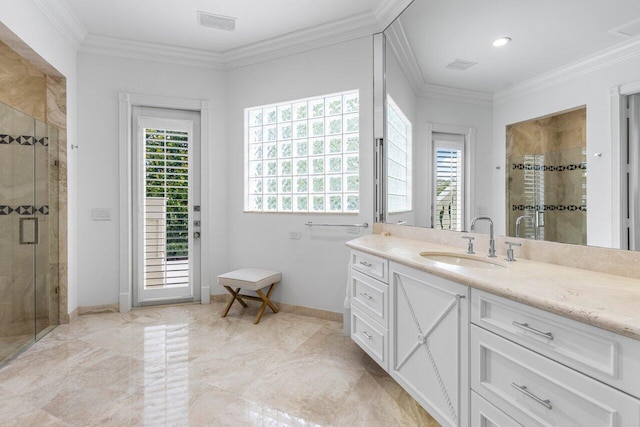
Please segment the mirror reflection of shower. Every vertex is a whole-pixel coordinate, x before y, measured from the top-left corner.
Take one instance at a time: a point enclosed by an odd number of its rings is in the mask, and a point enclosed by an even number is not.
[[[580,108],[507,126],[506,132],[507,140],[506,150],[507,180],[506,198],[507,204],[507,234],[511,236],[573,244],[586,244],[587,239],[586,230],[586,180],[587,174],[586,151],[586,106]]]

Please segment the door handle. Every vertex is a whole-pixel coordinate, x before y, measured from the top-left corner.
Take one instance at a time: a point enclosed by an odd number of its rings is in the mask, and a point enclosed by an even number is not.
[[[37,217],[27,217],[19,219],[19,244],[24,245],[34,244],[38,244],[39,238],[39,223]],[[33,226],[30,233],[26,226],[27,222],[32,222]]]
[[[199,239],[201,237],[201,233],[199,232],[194,232],[193,236],[195,239]]]

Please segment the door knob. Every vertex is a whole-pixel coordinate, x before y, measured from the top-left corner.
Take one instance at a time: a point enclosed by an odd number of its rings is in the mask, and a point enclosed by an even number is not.
[[[193,236],[195,239],[199,239],[201,237],[201,233],[199,232],[194,232]]]

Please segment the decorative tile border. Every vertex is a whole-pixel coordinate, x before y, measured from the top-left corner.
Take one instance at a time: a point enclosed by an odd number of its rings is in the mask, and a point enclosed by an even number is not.
[[[512,163],[512,169],[517,170],[540,170],[544,172],[548,171],[553,172],[557,172],[579,170],[587,170],[586,162],[578,164],[574,164],[554,166],[550,165],[551,166],[542,165],[528,164],[518,163],[520,164]]]
[[[23,135],[19,136],[13,136],[4,134],[0,134],[0,145],[8,145],[14,143],[25,146],[32,146],[37,144],[41,144],[43,146],[49,146],[49,137],[38,138],[31,136],[27,136]]]
[[[31,205],[22,205],[13,207],[6,205],[0,205],[0,216],[11,215],[9,214],[26,215],[39,215],[37,214],[45,215],[49,215],[49,205],[44,205],[39,207]]]
[[[587,212],[587,205],[525,205],[512,205],[512,211],[534,210],[545,211],[578,211]]]

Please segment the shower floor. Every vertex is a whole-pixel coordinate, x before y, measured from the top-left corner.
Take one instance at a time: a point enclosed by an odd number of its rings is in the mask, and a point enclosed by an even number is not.
[[[0,335],[0,367],[14,356],[19,353],[34,342],[34,334],[21,334],[1,337]],[[36,321],[36,330],[40,331],[37,338],[39,339],[46,335],[55,326],[49,326],[49,318],[38,318]]]
[[[23,349],[33,342],[33,334],[27,334],[23,335],[19,335],[4,337],[0,337],[0,366]]]

